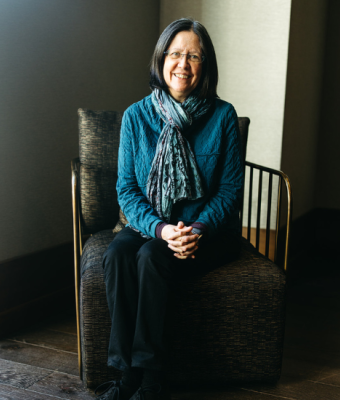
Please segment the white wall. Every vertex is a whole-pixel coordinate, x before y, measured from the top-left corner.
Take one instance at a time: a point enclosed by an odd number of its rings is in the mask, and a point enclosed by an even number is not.
[[[70,160],[78,155],[77,108],[121,110],[148,94],[148,64],[159,33],[159,0],[144,0],[139,2],[132,0],[29,0],[0,0],[0,189],[0,261],[34,252],[72,240],[71,191]]]
[[[199,1],[167,0],[161,0],[161,31],[172,21],[182,17],[191,16],[202,22],[207,29],[212,39],[217,55],[220,78],[218,89],[218,93],[221,98],[232,103],[240,116],[249,116],[251,121],[247,160],[259,163],[275,168],[280,168],[284,104],[288,47],[288,41],[290,10],[290,0],[265,0],[254,2],[235,0],[203,0]]]
[[[248,116],[251,120],[247,152],[247,160],[280,170],[286,81],[288,45],[291,0],[263,0],[259,1],[221,0],[202,0],[198,1],[182,0],[161,0],[160,21],[160,29],[163,30],[167,24],[178,18],[190,16],[202,22],[207,29],[213,41],[217,56],[219,71],[218,93],[221,98],[233,104],[239,116]],[[267,185],[263,191],[263,196],[267,197]],[[251,223],[255,226],[255,215]],[[266,215],[266,210],[262,209],[263,215]],[[253,191],[257,193],[256,184]],[[252,207],[256,207],[255,199]],[[274,196],[273,201],[277,203]]]

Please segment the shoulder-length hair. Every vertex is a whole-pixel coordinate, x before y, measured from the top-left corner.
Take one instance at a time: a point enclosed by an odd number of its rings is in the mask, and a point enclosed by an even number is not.
[[[165,57],[164,51],[167,51],[172,41],[177,34],[182,31],[192,31],[198,36],[202,52],[205,58],[202,64],[202,74],[197,88],[198,92],[198,97],[201,99],[218,97],[217,93],[218,71],[216,56],[213,44],[207,31],[201,23],[191,18],[183,18],[173,22],[169,25],[168,25],[160,36],[157,43],[151,60],[150,77],[149,85],[152,90],[156,89],[156,88],[168,91],[168,88],[163,75],[163,69]]]

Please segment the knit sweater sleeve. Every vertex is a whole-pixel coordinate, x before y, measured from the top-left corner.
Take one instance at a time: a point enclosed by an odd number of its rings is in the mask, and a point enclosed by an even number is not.
[[[130,108],[124,113],[121,127],[119,151],[118,154],[118,167],[117,192],[118,202],[129,223],[135,228],[144,233],[152,237],[156,238],[156,226],[162,221],[158,216],[156,212],[152,207],[138,185],[135,170],[135,162],[134,158],[135,150],[138,145],[135,138],[138,138],[138,132],[134,132],[137,128],[134,126]]]
[[[224,225],[228,225],[232,216],[238,214],[240,202],[242,195],[244,176],[244,167],[237,114],[232,106],[224,117],[225,119],[224,125],[226,130],[223,133],[223,142],[220,163],[219,163],[217,184],[215,189],[196,221],[205,224],[207,228],[207,232],[210,237],[218,233],[219,228]]]

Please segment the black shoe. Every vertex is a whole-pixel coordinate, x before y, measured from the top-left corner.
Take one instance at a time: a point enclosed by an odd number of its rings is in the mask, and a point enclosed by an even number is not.
[[[170,392],[169,391],[168,387],[163,387],[159,384],[155,384],[148,386],[144,387],[140,387],[136,392],[130,399],[131,400],[171,400]]]
[[[123,398],[120,394],[120,389],[122,385],[122,381],[110,381],[104,383],[97,387],[94,393],[97,395],[96,399],[101,400],[122,400]],[[100,394],[97,393],[100,392]]]

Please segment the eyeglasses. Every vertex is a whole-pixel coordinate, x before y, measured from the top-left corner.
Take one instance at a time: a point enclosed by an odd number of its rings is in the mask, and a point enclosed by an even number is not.
[[[189,54],[183,54],[177,51],[167,50],[169,51],[165,51],[164,54],[168,55],[170,58],[175,60],[178,59],[182,58],[182,56],[186,56],[186,57],[189,62],[196,63],[201,63],[204,61],[205,57],[205,56],[198,54],[193,54],[187,53]]]

